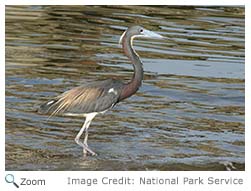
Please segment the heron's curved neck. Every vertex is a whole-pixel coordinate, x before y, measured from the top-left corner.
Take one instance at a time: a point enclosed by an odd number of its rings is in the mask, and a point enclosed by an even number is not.
[[[132,95],[138,90],[142,83],[143,77],[143,69],[142,64],[139,57],[132,47],[132,42],[133,38],[129,36],[129,37],[125,35],[123,38],[122,43],[123,49],[125,54],[133,64],[134,72],[133,76],[130,82],[126,84],[125,85],[122,90],[120,98],[120,100],[124,99],[131,96]]]

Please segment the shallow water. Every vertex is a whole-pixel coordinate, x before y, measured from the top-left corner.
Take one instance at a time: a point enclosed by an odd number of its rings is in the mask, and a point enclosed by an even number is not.
[[[245,80],[244,75],[245,49],[244,45],[245,41],[244,8],[240,7],[129,6],[6,6],[6,170],[245,170],[245,142],[244,138],[245,126],[244,120],[245,110]],[[96,117],[91,125],[89,133],[89,146],[99,155],[96,157],[89,156],[83,159],[81,148],[75,144],[74,139],[84,120],[78,117],[66,117],[58,116],[48,119],[48,116],[35,112],[40,104],[65,91],[88,81],[115,78],[129,80],[132,75],[132,67],[124,55],[118,42],[120,36],[127,27],[134,24],[139,24],[168,38],[162,41],[141,39],[135,40],[134,45],[144,64],[145,74],[143,86],[134,96],[121,103],[104,115]]]

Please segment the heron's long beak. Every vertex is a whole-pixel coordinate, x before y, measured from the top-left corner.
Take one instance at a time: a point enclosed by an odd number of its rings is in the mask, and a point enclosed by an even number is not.
[[[151,38],[157,39],[161,39],[166,38],[161,35],[151,31],[144,29],[143,33],[141,34],[143,34],[142,37]]]

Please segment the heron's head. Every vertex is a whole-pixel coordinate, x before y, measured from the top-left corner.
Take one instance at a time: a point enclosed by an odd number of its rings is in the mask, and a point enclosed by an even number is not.
[[[140,26],[132,26],[130,27],[124,32],[120,38],[119,43],[121,43],[123,39],[123,38],[127,38],[132,39],[136,37],[151,38],[156,39],[160,39],[164,38],[164,37],[154,32],[148,30]]]

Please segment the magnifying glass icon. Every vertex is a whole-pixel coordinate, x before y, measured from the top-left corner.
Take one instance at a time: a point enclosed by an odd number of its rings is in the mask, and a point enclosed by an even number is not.
[[[5,181],[8,183],[12,183],[18,188],[20,187],[15,183],[14,179],[14,175],[10,174],[7,174],[5,177]]]

